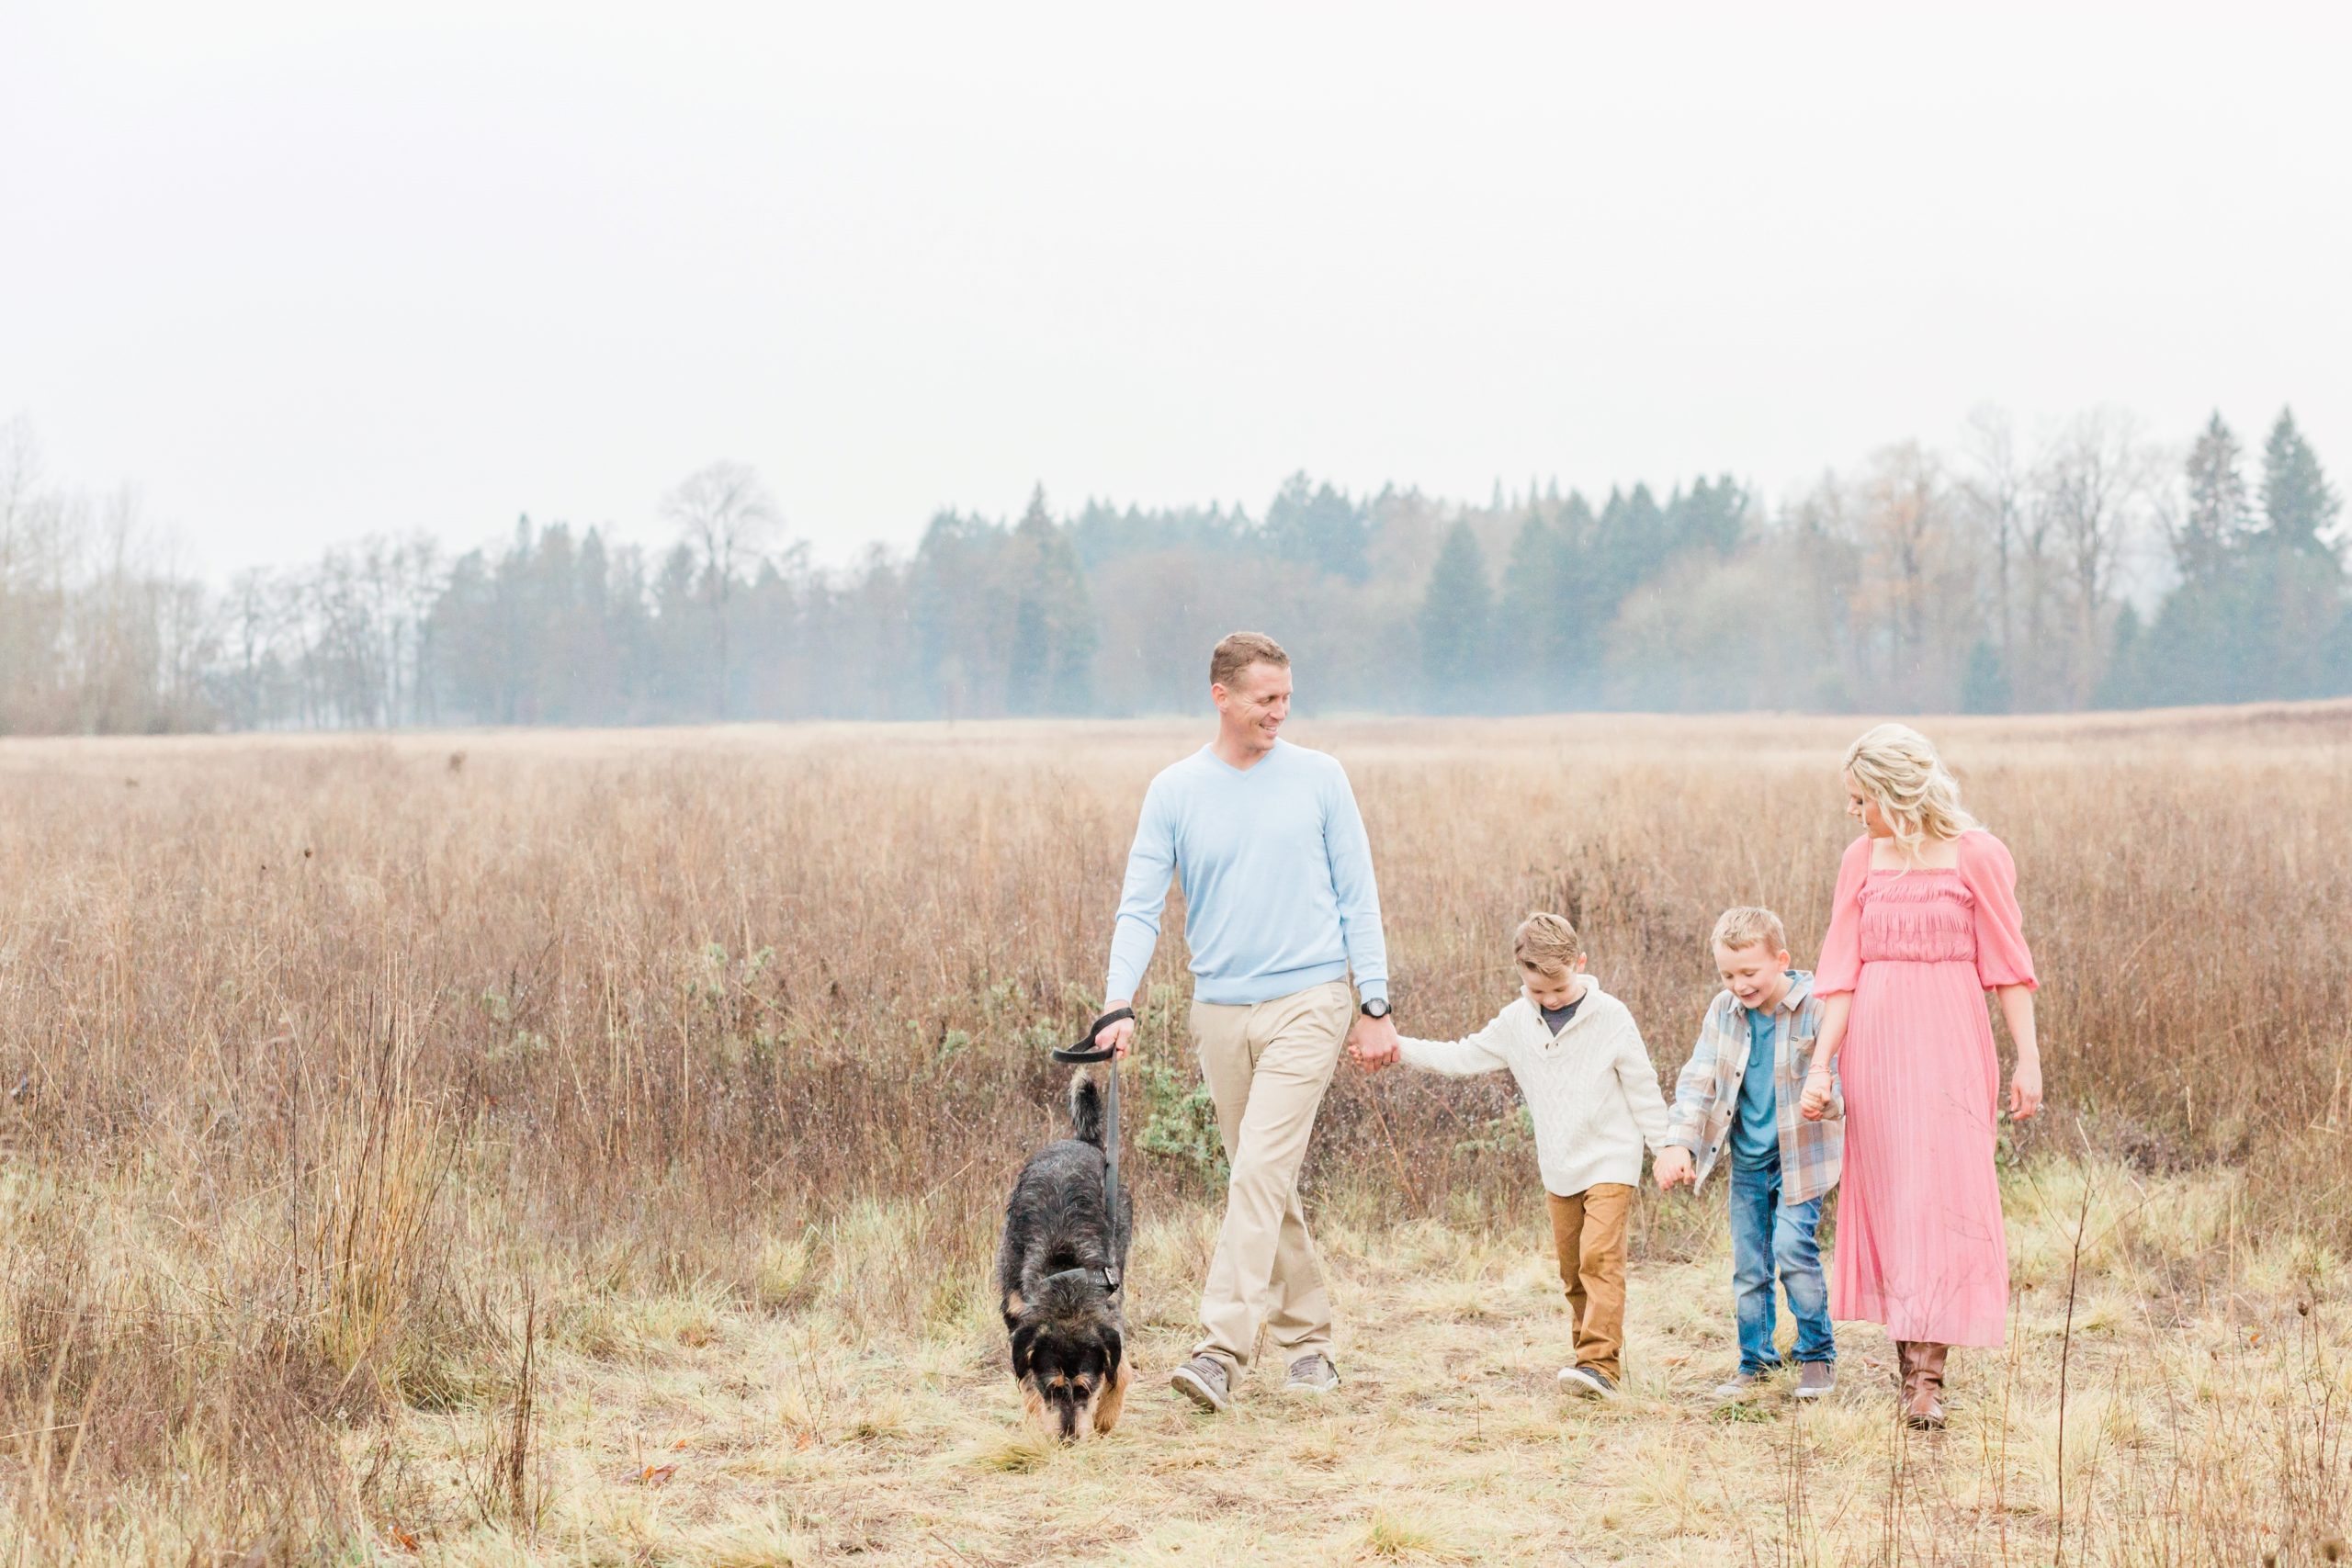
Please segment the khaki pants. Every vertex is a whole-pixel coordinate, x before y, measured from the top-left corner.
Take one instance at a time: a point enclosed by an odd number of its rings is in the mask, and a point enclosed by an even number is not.
[[[1238,1369],[1250,1362],[1262,1326],[1284,1359],[1330,1350],[1332,1313],[1320,1266],[1303,1217],[1295,1186],[1315,1120],[1353,1017],[1352,992],[1345,981],[1335,981],[1262,1003],[1239,1007],[1194,1002],[1189,1019],[1231,1172],[1225,1217],[1202,1300],[1203,1341],[1194,1348]]]
[[[1633,1188],[1623,1183],[1600,1183],[1568,1198],[1546,1192],[1560,1273],[1573,1319],[1576,1364],[1601,1372],[1613,1383],[1622,1382],[1623,1328],[1625,1297],[1625,1232]]]

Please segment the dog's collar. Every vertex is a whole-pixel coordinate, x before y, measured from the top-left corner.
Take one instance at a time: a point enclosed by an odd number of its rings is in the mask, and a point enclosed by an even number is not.
[[[1120,1288],[1120,1278],[1117,1269],[1106,1265],[1096,1268],[1078,1268],[1062,1270],[1046,1277],[1048,1283],[1051,1280],[1072,1276],[1100,1276],[1102,1284],[1107,1292],[1116,1294]]]

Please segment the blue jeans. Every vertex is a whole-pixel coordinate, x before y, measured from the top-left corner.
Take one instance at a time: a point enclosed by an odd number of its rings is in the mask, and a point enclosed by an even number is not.
[[[1785,1205],[1781,1202],[1781,1172],[1778,1159],[1755,1170],[1732,1168],[1729,1182],[1735,1292],[1741,1372],[1758,1375],[1781,1365],[1774,1342],[1776,1324],[1773,1281],[1776,1268],[1797,1328],[1793,1357],[1800,1362],[1834,1362],[1836,1350],[1815,1235],[1820,1214],[1820,1199]]]

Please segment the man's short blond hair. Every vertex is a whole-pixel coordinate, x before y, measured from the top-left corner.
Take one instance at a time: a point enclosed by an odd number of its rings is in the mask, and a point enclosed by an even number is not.
[[[1535,912],[1525,919],[1517,929],[1514,939],[1514,953],[1519,964],[1546,974],[1565,973],[1586,955],[1575,928],[1566,919],[1555,913]]]
[[[1210,679],[1213,685],[1234,686],[1243,671],[1254,663],[1263,663],[1285,670],[1291,664],[1286,651],[1270,637],[1253,632],[1235,632],[1222,638],[1213,649],[1210,664]]]
[[[1712,945],[1735,953],[1761,942],[1776,953],[1788,951],[1788,942],[1782,919],[1773,911],[1760,907],[1737,907],[1724,910],[1714,926]]]

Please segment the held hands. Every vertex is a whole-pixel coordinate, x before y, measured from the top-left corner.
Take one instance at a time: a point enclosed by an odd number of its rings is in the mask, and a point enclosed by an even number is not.
[[[1401,1044],[1393,1021],[1387,1018],[1371,1019],[1359,1014],[1349,1033],[1346,1046],[1350,1054],[1364,1069],[1374,1071],[1396,1062],[1401,1056]]]
[[[1800,1103],[1800,1113],[1805,1120],[1818,1122],[1826,1113],[1832,1099],[1833,1080],[1830,1069],[1825,1065],[1816,1065],[1810,1071],[1805,1079]]]
[[[1690,1151],[1677,1145],[1656,1156],[1653,1163],[1654,1179],[1660,1191],[1671,1190],[1675,1186],[1695,1184],[1695,1166]]]

